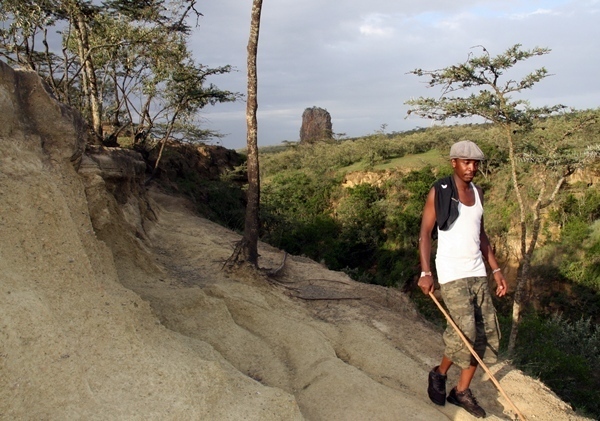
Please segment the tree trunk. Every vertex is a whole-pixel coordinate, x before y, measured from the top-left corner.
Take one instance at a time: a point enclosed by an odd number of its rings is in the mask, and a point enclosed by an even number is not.
[[[512,313],[512,320],[511,331],[509,337],[508,349],[509,355],[514,350],[520,321],[520,314],[522,307],[524,293],[529,265],[525,265],[527,251],[526,246],[527,232],[525,207],[519,186],[516,167],[517,166],[511,127],[506,126],[509,149],[509,159],[511,167],[511,177],[520,212],[520,238],[519,265],[517,272],[516,285]]]
[[[92,124],[92,128],[97,142],[102,142],[102,128],[101,115],[102,113],[98,87],[91,51],[89,44],[89,39],[87,25],[85,17],[81,10],[77,10],[74,19],[75,26],[77,34],[78,49],[83,72],[84,87],[87,92]]]
[[[164,138],[160,142],[160,147],[158,155],[153,169],[151,178],[153,178],[157,172],[158,166],[160,161],[166,144],[171,135],[174,125],[177,119],[179,113],[179,109],[177,109],[172,117],[168,123],[166,132]]]
[[[573,173],[572,168],[567,168],[567,170],[558,180],[549,198],[544,201],[544,196],[546,192],[547,174],[544,172],[539,182],[541,183],[540,190],[538,197],[533,207],[532,215],[533,217],[530,242],[528,248],[525,248],[527,231],[526,230],[525,221],[522,219],[521,224],[522,228],[521,235],[521,256],[517,273],[517,285],[514,299],[512,315],[512,325],[508,345],[508,352],[512,353],[515,349],[520,321],[520,314],[525,298],[525,291],[532,258],[536,247],[542,222],[541,217],[541,210],[554,202],[557,194],[564,183],[567,177]],[[522,198],[519,192],[518,198]],[[522,211],[522,218],[525,217]]]
[[[245,226],[241,252],[241,257],[254,266],[258,266],[258,251],[259,223],[260,185],[257,134],[257,110],[258,106],[257,97],[257,74],[256,65],[262,4],[262,0],[253,0],[249,40],[247,48],[247,63],[248,81],[246,118],[247,122],[247,163],[248,179],[247,204],[245,218]]]

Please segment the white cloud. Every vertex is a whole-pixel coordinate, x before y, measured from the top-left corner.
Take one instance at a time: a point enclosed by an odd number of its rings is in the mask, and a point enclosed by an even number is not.
[[[519,13],[510,15],[510,18],[513,19],[518,20],[522,20],[527,19],[533,16],[540,15],[553,15],[558,16],[561,14],[558,12],[554,11],[550,9],[537,9],[530,12],[524,13]]]
[[[439,28],[452,31],[461,30],[472,21],[477,18],[473,14],[469,13],[461,13],[454,15],[450,16],[444,19],[440,19],[435,26]]]
[[[388,37],[392,36],[394,33],[394,28],[386,24],[386,22],[389,18],[389,16],[383,14],[375,13],[374,14],[370,14],[364,19],[364,23],[360,25],[359,30],[361,34],[369,36]]]

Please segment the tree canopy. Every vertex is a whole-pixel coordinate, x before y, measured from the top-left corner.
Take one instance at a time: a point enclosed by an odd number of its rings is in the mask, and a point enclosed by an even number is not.
[[[9,24],[0,30],[0,57],[10,64],[35,70],[45,79],[58,99],[79,109],[87,119],[97,142],[115,141],[119,133],[126,128],[138,134],[137,140],[177,138],[194,141],[220,136],[208,130],[199,130],[198,112],[205,106],[240,99],[240,94],[220,89],[207,80],[211,77],[233,71],[230,65],[213,68],[197,63],[188,45],[192,28],[202,16],[196,9],[196,0],[107,0],[99,3],[86,0],[3,0],[0,4],[0,17]],[[105,127],[111,127],[106,134]]]

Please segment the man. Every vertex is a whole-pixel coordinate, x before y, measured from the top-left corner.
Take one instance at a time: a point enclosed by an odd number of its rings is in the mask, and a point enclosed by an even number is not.
[[[452,145],[450,152],[453,174],[436,182],[429,192],[424,207],[420,232],[419,249],[422,272],[418,284],[424,294],[430,294],[434,289],[430,260],[432,236],[438,239],[435,267],[443,299],[449,313],[484,362],[495,363],[499,342],[499,331],[495,311],[488,286],[485,259],[490,267],[496,284],[495,294],[499,297],[504,296],[508,288],[484,229],[483,210],[483,194],[480,188],[472,183],[484,154],[476,144],[465,139]],[[485,410],[479,406],[469,387],[478,365],[477,361],[449,324],[444,334],[445,351],[440,365],[433,368],[429,374],[428,394],[431,400],[438,405],[444,405],[446,400],[463,408],[476,417],[485,417]],[[454,363],[461,369],[458,383],[446,397],[446,374]]]

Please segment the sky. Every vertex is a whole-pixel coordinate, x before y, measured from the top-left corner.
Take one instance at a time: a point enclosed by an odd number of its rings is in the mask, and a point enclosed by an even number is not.
[[[526,99],[534,106],[561,104],[578,109],[600,108],[600,0],[422,0],[416,1],[364,0],[263,0],[257,63],[258,81],[258,146],[280,145],[284,141],[298,141],[303,110],[314,106],[326,109],[332,117],[333,132],[341,137],[358,137],[381,131],[396,132],[431,126],[432,122],[413,116],[407,117],[407,99],[418,97],[440,97],[440,87],[427,88],[425,78],[408,73],[415,69],[434,70],[465,62],[470,54],[481,55],[481,45],[494,57],[518,43],[525,49],[540,47],[550,48],[551,53],[519,62],[506,76],[515,79],[544,66],[551,75],[513,99]],[[190,45],[197,61],[211,67],[231,65],[235,71],[214,77],[208,81],[222,89],[247,94],[246,50],[248,42],[252,0],[203,0],[197,8],[203,15],[193,34]],[[245,101],[205,107],[202,111],[201,124],[206,128],[220,132],[224,137],[210,142],[234,149],[246,146]]]

